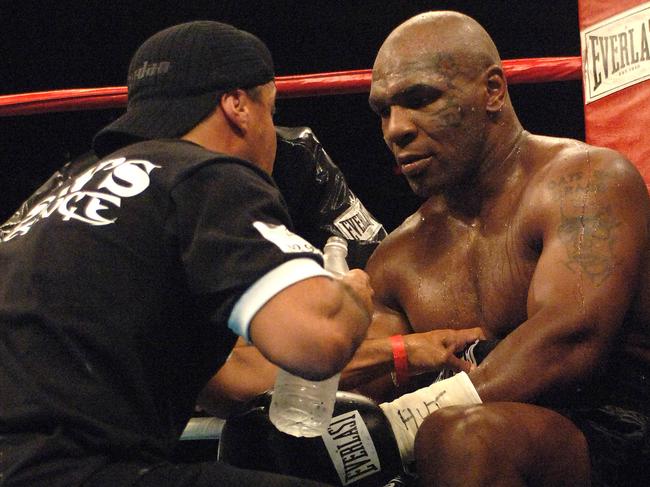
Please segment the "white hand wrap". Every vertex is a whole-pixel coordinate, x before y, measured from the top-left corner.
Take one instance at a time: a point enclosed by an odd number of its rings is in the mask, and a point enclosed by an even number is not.
[[[403,465],[408,466],[413,460],[413,454],[414,442],[417,431],[426,417],[437,409],[454,405],[467,405],[483,403],[468,376],[464,371],[450,378],[437,382],[401,397],[389,403],[382,403],[380,406],[390,423],[397,441]]]

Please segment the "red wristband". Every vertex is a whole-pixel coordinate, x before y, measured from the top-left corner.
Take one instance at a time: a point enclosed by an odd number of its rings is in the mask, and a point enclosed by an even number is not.
[[[408,361],[408,357],[403,336],[401,335],[395,335],[390,337],[394,364],[394,372],[390,374],[396,387],[400,387],[405,385],[409,382]]]

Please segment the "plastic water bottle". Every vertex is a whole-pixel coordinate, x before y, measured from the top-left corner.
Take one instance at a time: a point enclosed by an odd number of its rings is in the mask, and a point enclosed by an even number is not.
[[[348,251],[347,240],[341,237],[335,236],[330,236],[324,247],[324,268],[328,271],[337,276],[341,276],[348,272],[349,268],[346,260]]]
[[[339,382],[340,374],[336,374],[328,379],[321,381],[310,381],[294,375],[279,368],[269,411],[270,420],[278,430],[297,437],[310,437],[321,436],[327,429],[332,417]],[[346,260],[347,254],[347,242],[343,237],[331,236],[324,247],[324,268],[335,275],[342,275],[349,270]]]

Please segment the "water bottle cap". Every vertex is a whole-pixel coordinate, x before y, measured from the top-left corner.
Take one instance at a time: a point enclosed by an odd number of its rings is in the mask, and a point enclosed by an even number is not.
[[[347,240],[344,238],[337,236],[334,235],[329,237],[325,245],[325,247],[338,247],[345,250],[347,253],[348,245]]]

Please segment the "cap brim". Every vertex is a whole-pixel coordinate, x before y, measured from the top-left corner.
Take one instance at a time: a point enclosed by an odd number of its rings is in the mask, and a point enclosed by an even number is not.
[[[124,146],[136,141],[163,138],[173,138],[178,137],[186,133],[207,116],[216,108],[218,91],[196,95],[164,99],[141,99],[134,103],[130,103],[125,113],[113,122],[105,127],[96,134],[93,140],[93,148],[98,155],[102,157]]]

